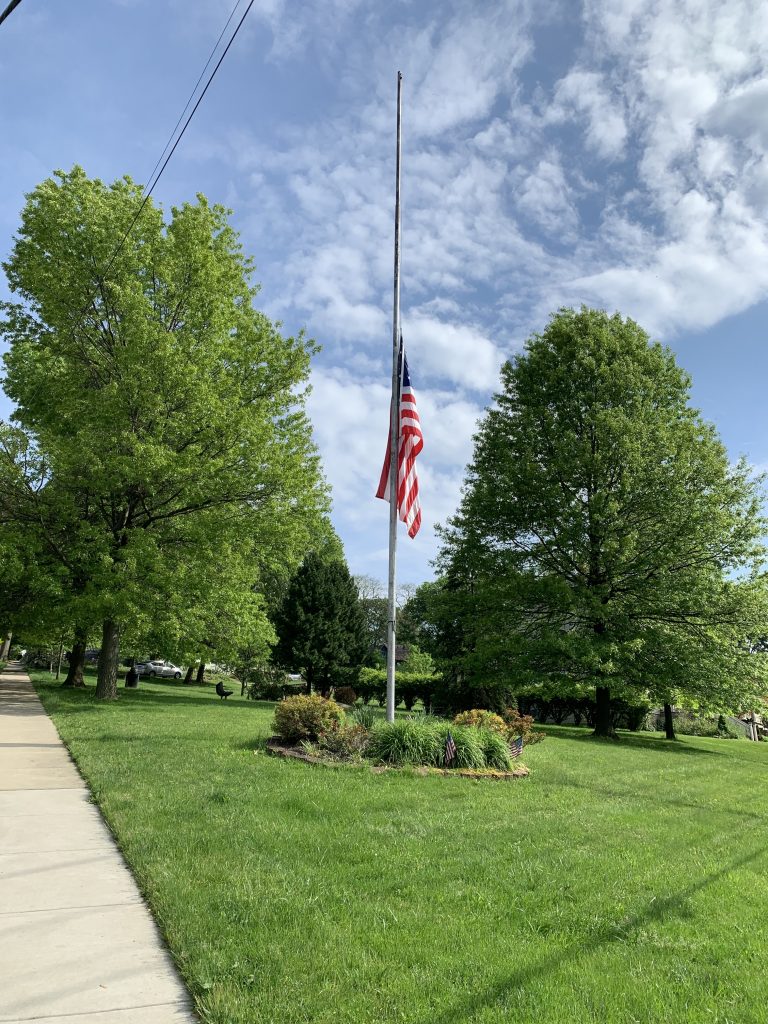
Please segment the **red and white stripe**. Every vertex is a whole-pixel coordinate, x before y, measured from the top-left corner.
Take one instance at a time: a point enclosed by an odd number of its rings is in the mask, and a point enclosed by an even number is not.
[[[400,408],[400,428],[398,442],[397,508],[399,517],[407,526],[408,534],[411,538],[415,537],[421,525],[421,514],[416,459],[423,447],[423,440],[414,390],[411,386],[407,362],[403,354],[403,371],[401,377]],[[384,463],[376,496],[389,501],[390,447],[388,442]]]

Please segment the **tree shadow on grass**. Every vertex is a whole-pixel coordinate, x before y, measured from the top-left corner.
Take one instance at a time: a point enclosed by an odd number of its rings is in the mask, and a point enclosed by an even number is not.
[[[686,904],[691,898],[729,873],[768,855],[768,849],[761,847],[734,860],[687,887],[674,895],[660,899],[655,898],[643,909],[601,929],[587,939],[570,943],[566,948],[545,956],[511,973],[507,977],[482,991],[459,1000],[438,1014],[431,1013],[429,1017],[423,1019],[425,1024],[453,1024],[469,1021],[474,1015],[498,1002],[540,977],[556,970],[581,957],[595,953],[617,941],[623,941],[643,927],[653,922],[660,922],[676,916],[682,918],[691,915]]]
[[[145,709],[152,712],[160,706],[167,708],[183,706],[188,707],[199,707],[207,705],[229,709],[266,709],[272,706],[263,702],[239,700],[233,701],[220,699],[213,690],[194,693],[175,694],[167,694],[139,689],[127,689],[118,686],[117,701],[98,701],[95,696],[95,689],[88,687],[81,689],[61,691],[57,689],[44,686],[39,693],[44,704],[47,697],[51,696],[55,702],[55,706],[50,709],[55,713],[65,714],[99,710],[105,708],[126,706],[129,702],[133,710]]]
[[[591,730],[586,727],[568,726],[557,726],[555,732],[551,731],[552,726],[547,734],[548,738],[556,739],[561,738],[583,742],[602,747],[609,746],[615,749],[623,749],[630,748],[682,754],[713,756],[724,756],[721,752],[689,745],[682,740],[670,741],[653,735],[632,733],[621,731],[615,741],[594,736]]]
[[[666,796],[655,790],[649,793],[642,792],[637,789],[623,789],[612,786],[597,786],[590,782],[582,782],[565,772],[553,771],[550,766],[547,773],[547,782],[567,788],[580,789],[611,800],[629,799],[634,802],[642,801],[653,807],[663,805],[704,812],[710,816],[721,814],[735,817],[740,820],[751,819],[758,821],[768,820],[766,815],[736,807],[714,806],[710,803],[702,804]]]

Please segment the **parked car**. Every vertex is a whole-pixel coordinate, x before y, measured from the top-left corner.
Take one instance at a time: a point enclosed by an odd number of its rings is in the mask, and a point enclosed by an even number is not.
[[[135,666],[136,673],[150,677],[171,678],[180,678],[182,673],[181,668],[168,661],[157,659],[144,662],[137,662]]]

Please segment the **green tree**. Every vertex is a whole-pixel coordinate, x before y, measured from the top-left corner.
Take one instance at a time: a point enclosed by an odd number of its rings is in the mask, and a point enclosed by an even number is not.
[[[367,652],[367,631],[355,583],[343,562],[327,560],[317,553],[311,553],[306,558],[292,581],[275,623],[278,636],[276,656],[281,664],[293,671],[301,671],[306,679],[308,692],[317,687],[325,693],[342,681],[346,684],[353,683]]]
[[[3,332],[10,343],[6,363],[6,391],[17,404],[15,420],[44,460],[47,486],[54,486],[64,516],[78,512],[71,548],[87,571],[81,603],[85,617],[101,623],[102,641],[97,696],[115,697],[120,629],[138,627],[172,596],[189,585],[187,608],[211,562],[228,549],[241,560],[246,549],[255,560],[257,581],[278,561],[291,568],[299,564],[327,511],[327,499],[303,404],[313,345],[303,337],[287,338],[255,307],[251,260],[246,257],[222,207],[209,205],[204,197],[172,210],[169,220],[148,201],[116,256],[114,248],[137,216],[143,191],[127,177],[107,186],[76,168],[45,181],[29,195],[12,253],[4,267],[17,301],[4,304]],[[60,564],[66,567],[71,559],[67,549],[60,551]]]
[[[360,606],[365,622],[367,641],[366,663],[370,666],[376,666],[381,662],[382,658],[381,650],[387,646],[388,602],[382,584],[373,577],[366,575],[356,575],[354,580],[358,593]]]
[[[471,680],[503,677],[517,684],[566,678],[594,685],[597,705],[596,735],[611,733],[610,688],[625,685],[652,692],[688,691],[715,704],[749,693],[765,678],[764,660],[749,653],[748,637],[759,634],[764,606],[761,494],[744,461],[733,467],[714,429],[689,404],[690,381],[668,350],[651,343],[637,323],[584,308],[557,312],[543,333],[529,339],[522,354],[502,368],[501,392],[481,423],[459,513],[445,532],[441,560],[457,646],[453,669]]]

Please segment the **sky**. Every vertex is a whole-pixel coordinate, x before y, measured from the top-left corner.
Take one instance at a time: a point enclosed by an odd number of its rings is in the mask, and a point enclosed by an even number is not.
[[[556,0],[377,2],[365,0],[257,0],[158,186],[155,196],[167,208],[203,193],[233,210],[232,221],[257,266],[258,303],[291,334],[303,329],[323,347],[313,364],[309,410],[333,498],[333,518],[352,572],[387,579],[387,504],[374,498],[386,442],[391,364],[396,74],[403,70],[402,325],[425,441],[418,463],[424,524],[414,541],[399,533],[398,579],[415,584],[431,577],[438,542],[433,528],[455,511],[476,425],[498,385],[500,367],[559,306],[586,303],[630,316],[672,350],[693,379],[693,403],[716,425],[731,455],[768,469],[768,357],[765,340],[768,291],[768,5],[758,0]],[[8,255],[26,193],[54,170],[80,163],[92,177],[146,180],[236,0],[25,0],[0,28],[0,258]],[[0,416],[10,415],[10,402],[0,395]],[[0,299],[9,294],[0,274]]]

